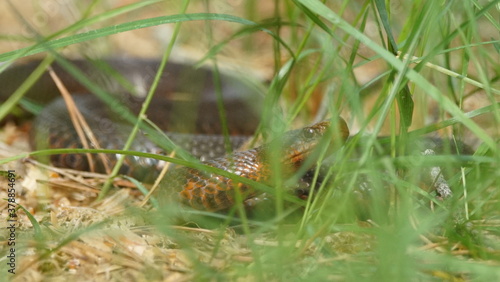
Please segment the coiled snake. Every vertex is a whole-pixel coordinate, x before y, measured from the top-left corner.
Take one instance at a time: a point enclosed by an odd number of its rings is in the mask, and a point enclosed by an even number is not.
[[[267,182],[274,176],[268,159],[269,151],[279,148],[280,161],[285,172],[290,174],[297,170],[311,154],[325,135],[330,136],[337,145],[347,138],[349,131],[344,121],[339,118],[336,127],[338,133],[326,134],[331,125],[328,120],[305,128],[288,132],[280,139],[278,148],[267,144],[256,148],[226,155],[227,145],[235,149],[239,148],[255,131],[259,122],[260,93],[252,86],[233,76],[226,74],[220,75],[220,87],[229,136],[229,144],[225,143],[217,105],[217,84],[212,71],[183,64],[169,63],[164,71],[153,101],[146,116],[165,132],[174,142],[208,165],[260,182]],[[234,189],[239,189],[246,200],[260,193],[249,185],[234,183],[230,178],[190,168],[181,167],[173,170],[163,179],[160,194],[172,196],[197,209],[212,211],[226,210],[235,204]],[[159,63],[153,60],[108,60],[104,65],[81,60],[73,60],[73,64],[93,81],[115,96],[118,101],[134,114],[139,112],[143,99],[136,97],[138,84],[149,88]],[[70,120],[68,112],[62,99],[53,100],[59,92],[49,76],[45,74],[26,95],[29,99],[46,104],[51,101],[35,119],[31,141],[34,148],[81,148],[82,145]],[[96,137],[101,148],[116,149],[122,148],[131,128],[127,123],[127,109],[107,105],[92,95],[85,95],[89,90],[55,63],[53,68],[69,91]],[[155,178],[164,163],[154,159],[127,157],[121,172],[147,181]],[[88,171],[92,166],[98,171],[104,171],[104,165],[98,157],[91,158],[92,163],[83,155],[73,154],[51,155],[51,162],[56,166]],[[11,94],[34,68],[36,63],[13,67],[0,75],[0,79],[6,87],[0,90],[0,98]],[[140,134],[133,145],[133,150],[165,154],[166,152],[150,140],[146,134]],[[109,156],[112,165],[116,160],[116,156]],[[121,85],[118,81],[128,82]]]

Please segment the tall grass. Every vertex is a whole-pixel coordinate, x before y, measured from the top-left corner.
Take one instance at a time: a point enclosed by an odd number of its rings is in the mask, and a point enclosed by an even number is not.
[[[64,29],[47,36],[36,38],[30,47],[0,54],[0,60],[11,62],[20,57],[45,52],[59,59],[60,48],[132,30],[159,25],[205,20],[212,33],[204,60],[217,60],[238,43],[245,42],[240,54],[262,52],[261,47],[251,45],[264,39],[272,55],[274,74],[266,88],[263,110],[262,133],[280,132],[321,118],[343,116],[351,127],[352,138],[333,156],[324,155],[318,162],[326,164],[320,176],[319,168],[312,177],[318,188],[296,215],[282,221],[283,216],[297,209],[282,192],[276,192],[276,204],[271,204],[270,219],[262,221],[244,218],[237,227],[229,227],[230,219],[217,220],[215,231],[199,230],[191,233],[166,223],[172,221],[167,211],[156,212],[150,222],[163,236],[163,244],[154,245],[154,252],[166,252],[179,248],[186,258],[188,267],[180,272],[195,280],[362,280],[397,281],[422,280],[496,280],[500,279],[499,132],[500,119],[498,99],[499,1],[347,1],[332,3],[313,0],[276,1],[271,19],[259,17],[260,1],[248,2],[244,10],[228,15],[209,13],[218,8],[207,1],[189,3],[188,15],[177,14],[155,18],[132,20],[112,26],[107,23],[118,14],[127,14],[159,1],[143,2],[87,17]],[[416,148],[405,146],[426,134],[469,144],[475,149],[473,155],[456,157],[453,146],[446,147],[434,157],[419,154],[429,147]],[[89,228],[51,237],[55,246],[39,241],[38,258],[43,266],[50,256],[94,229]],[[154,260],[134,269],[134,277],[160,279],[176,271],[163,260]],[[432,167],[439,167],[453,190],[452,198],[441,199],[431,187],[434,181],[425,178]],[[365,85],[360,85],[357,70],[368,70],[371,65],[380,66],[375,77]],[[0,107],[0,113],[6,113],[21,95]],[[196,162],[163,158],[184,165],[200,167]],[[229,34],[217,33],[226,27],[215,22],[232,23]],[[53,275],[57,270],[40,267],[40,272]],[[131,208],[122,213],[126,215],[144,211]],[[144,226],[138,225],[140,232],[152,236]],[[279,188],[289,179],[276,179]],[[93,28],[95,23],[103,24],[103,28]],[[71,35],[84,28],[91,30]],[[179,35],[186,40],[181,26]],[[107,1],[96,1],[98,7]]]

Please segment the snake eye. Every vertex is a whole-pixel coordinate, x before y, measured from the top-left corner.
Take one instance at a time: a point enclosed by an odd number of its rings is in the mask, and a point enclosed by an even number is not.
[[[315,137],[316,135],[316,134],[315,130],[311,128],[308,128],[303,131],[303,137],[306,139],[311,139]]]

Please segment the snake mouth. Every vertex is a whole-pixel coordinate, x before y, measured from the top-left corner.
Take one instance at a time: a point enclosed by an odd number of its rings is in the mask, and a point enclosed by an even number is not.
[[[344,143],[339,141],[335,138],[326,142],[321,142],[321,138],[319,138],[313,142],[306,144],[302,144],[299,149],[294,149],[290,151],[283,163],[287,163],[297,168],[301,166],[306,160],[308,158],[317,151],[318,154],[322,148],[319,148],[323,145],[327,147],[325,150],[325,156],[329,156],[335,153],[342,145]],[[319,157],[319,154],[316,155]]]
[[[319,149],[318,146],[319,140],[314,142],[306,144],[301,144],[297,146],[293,146],[296,148],[289,148],[285,150],[289,150],[288,151],[284,159],[283,158],[282,164],[295,168],[295,169],[299,168],[312,153],[314,150]]]

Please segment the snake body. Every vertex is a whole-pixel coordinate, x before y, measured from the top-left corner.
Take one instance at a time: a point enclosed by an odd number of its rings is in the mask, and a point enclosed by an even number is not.
[[[275,148],[269,143],[256,148],[240,152],[236,152],[228,156],[204,162],[204,164],[259,182],[268,183],[272,180],[274,170],[269,159],[271,154],[272,158],[279,156],[279,163],[285,176],[294,173],[314,151],[330,126],[330,121],[324,121],[304,128],[287,132],[279,141]],[[252,199],[259,191],[243,183],[238,183],[229,178],[191,168],[182,167],[170,172],[163,181],[164,185],[178,191],[172,195],[178,195],[182,201],[196,209],[215,211],[227,209],[234,205],[236,189],[241,193],[244,199]],[[341,133],[340,140],[345,140],[350,134],[344,121],[340,120],[339,125]],[[273,156],[271,152],[277,147],[279,152]],[[162,189],[163,194],[171,189]],[[167,198],[166,194],[161,198]]]
[[[172,141],[198,158],[206,164],[255,181],[267,183],[274,175],[268,157],[270,151],[280,149],[280,162],[288,176],[297,170],[312,153],[330,126],[330,122],[321,122],[305,128],[288,132],[278,140],[278,147],[268,144],[249,150],[226,155],[227,144],[222,133],[216,97],[217,86],[214,82],[214,72],[204,68],[196,69],[190,65],[169,63],[147,114],[148,118],[165,131]],[[234,190],[238,188],[246,200],[254,196],[259,192],[250,186],[235,182],[230,178],[192,168],[180,167],[170,171],[163,180],[160,195],[166,198],[174,197],[196,209],[218,211],[230,208],[235,202]],[[28,98],[45,103],[51,101],[36,118],[33,128],[32,141],[34,148],[82,148],[81,143],[71,122],[64,102],[60,99],[52,100],[59,92],[48,75],[44,75],[27,94]],[[94,81],[111,93],[135,115],[140,109],[143,99],[134,96],[137,89],[121,85],[115,80],[124,80],[136,85],[150,86],[159,62],[151,60],[107,60],[105,66],[75,59],[74,64]],[[87,93],[91,92],[59,66],[54,64],[54,69],[70,93],[74,94],[75,101],[102,148],[121,149],[131,129],[125,120],[126,115]],[[239,148],[256,129],[259,122],[258,107],[261,95],[254,88],[233,76],[222,74],[220,78],[223,101],[221,106],[225,109],[230,147]],[[150,159],[128,157],[120,172],[148,181],[157,176],[163,162]],[[95,157],[90,162],[84,155],[69,154],[51,156],[51,162],[56,166],[88,171],[92,167],[102,172],[105,166],[99,158]],[[0,97],[9,96],[34,68],[36,63],[13,67],[0,75],[0,82],[9,81],[8,87],[0,90]],[[163,154],[169,153],[151,141],[146,134],[140,134],[133,145],[133,150]],[[332,135],[343,141],[349,135],[345,121],[338,119],[339,134]],[[110,79],[109,68],[113,69],[118,79]],[[112,165],[116,160],[116,156],[109,156]]]

